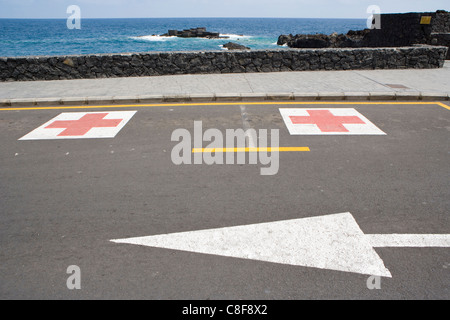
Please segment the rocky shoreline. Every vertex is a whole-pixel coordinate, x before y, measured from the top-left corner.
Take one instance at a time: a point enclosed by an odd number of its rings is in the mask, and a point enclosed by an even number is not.
[[[346,34],[340,34],[334,33],[330,35],[320,34],[313,34],[281,35],[278,39],[277,44],[281,46],[287,46],[291,48],[358,48],[401,47],[417,45],[429,45],[446,46],[450,48],[450,12],[439,10],[440,11],[430,13],[380,14],[380,21],[381,29],[367,29],[354,31],[350,31]],[[450,49],[447,58],[450,59]]]
[[[414,69],[439,68],[444,66],[446,56],[450,57],[450,13],[446,12],[430,13],[391,14],[381,15],[382,29],[369,29],[358,31],[350,31],[346,34],[319,35],[285,35],[278,38],[278,45],[288,45],[291,49],[265,50],[251,50],[239,44],[229,43],[222,45],[225,50],[202,52],[155,52],[112,54],[61,56],[49,57],[45,56],[29,57],[0,57],[0,81],[27,81],[152,76],[184,74],[214,74],[264,72],[306,71],[327,70],[367,70],[416,68]],[[181,31],[171,30],[162,36],[222,38],[219,33],[206,32],[206,28],[195,28]]]
[[[370,41],[367,41],[367,35],[370,33],[370,29],[359,31],[349,31],[346,35],[342,34],[334,33],[330,35],[320,34],[308,35],[310,34],[282,35],[278,38],[277,45],[281,46],[286,45],[291,48],[351,48],[374,47],[374,45],[370,45]]]

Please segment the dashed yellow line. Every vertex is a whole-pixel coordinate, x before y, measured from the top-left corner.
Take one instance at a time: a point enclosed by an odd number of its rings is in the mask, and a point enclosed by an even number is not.
[[[283,147],[273,148],[270,147],[266,148],[193,148],[191,153],[238,153],[247,152],[245,153],[254,152],[309,152],[311,148],[307,147]]]

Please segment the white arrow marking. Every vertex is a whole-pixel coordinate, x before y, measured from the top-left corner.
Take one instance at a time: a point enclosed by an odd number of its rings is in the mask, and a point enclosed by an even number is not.
[[[370,243],[374,247],[419,247],[450,247],[450,235],[443,235],[435,234],[437,235],[417,234],[396,234],[380,235],[374,234],[376,235],[366,235],[366,237]]]
[[[159,235],[126,239],[110,240],[116,243],[123,243],[193,252],[263,261],[292,265],[387,277],[393,277],[373,248],[390,246],[399,247],[450,247],[450,235],[365,235],[360,228],[350,213],[332,215],[241,226]]]

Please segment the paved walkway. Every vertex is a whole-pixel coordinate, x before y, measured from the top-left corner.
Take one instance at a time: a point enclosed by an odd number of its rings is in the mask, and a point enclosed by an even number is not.
[[[296,72],[197,75],[182,75],[153,77],[97,79],[0,83],[0,106],[41,104],[118,103],[140,102],[201,101],[283,99],[306,100],[322,99],[383,100],[404,99],[449,100],[450,90],[450,61],[447,61],[443,69],[434,69],[331,71]]]

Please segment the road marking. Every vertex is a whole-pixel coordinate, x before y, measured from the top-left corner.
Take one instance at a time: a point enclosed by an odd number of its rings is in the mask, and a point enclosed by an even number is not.
[[[137,111],[115,111],[111,112],[86,112],[64,113],[61,114],[19,139],[20,140],[42,140],[65,139],[77,139],[100,138],[114,138],[118,133],[134,115]]]
[[[88,132],[94,128],[114,128],[118,126],[122,121],[122,119],[105,119],[108,113],[91,113],[83,115],[79,120],[57,120],[43,128],[48,129],[55,128],[64,130],[56,136],[85,136]]]
[[[92,109],[115,108],[145,108],[160,107],[205,106],[232,106],[245,104],[246,105],[438,105],[449,110],[450,110],[450,107],[440,102],[356,102],[352,101],[344,102],[336,102],[314,101],[306,102],[302,101],[296,102],[288,102],[284,101],[282,102],[234,102],[212,103],[192,103],[150,104],[134,104],[102,105],[92,106],[94,105],[74,106],[60,106],[38,107],[0,108],[0,111],[44,110],[56,110],[79,109]]]
[[[436,103],[439,105],[444,108],[448,110],[450,110],[450,106],[445,105],[447,104],[441,103]]]
[[[373,247],[408,247],[415,248],[432,247],[450,247],[450,237],[447,235],[437,235],[415,234],[390,234],[386,235],[366,235],[366,236]]]
[[[347,124],[364,124],[366,123],[360,119],[362,118],[355,116],[337,116],[333,114],[330,110],[307,110],[308,116],[288,116],[293,124],[313,124],[317,126],[320,131],[324,133],[327,132],[327,133],[350,132],[345,126]]]
[[[307,147],[281,147],[273,148],[270,147],[266,148],[193,148],[191,153],[227,153],[248,152],[309,152],[311,148]]]
[[[279,110],[286,125],[291,135],[385,135],[385,133],[378,128],[365,117],[353,108],[328,108],[324,109],[286,108],[280,108]]]
[[[250,225],[152,236],[117,240],[110,240],[116,243],[123,243],[201,253],[270,262],[291,265],[358,273],[381,276],[392,277],[383,262],[364,237],[363,233],[349,213],[335,215]]]
[[[177,250],[230,257],[248,259],[290,265],[307,267],[386,277],[392,277],[391,273],[385,266],[383,261],[375,251],[374,247],[396,246],[401,247],[450,247],[450,235],[365,235],[351,214],[346,213],[315,217],[231,227],[140,237],[124,239],[111,240],[112,242]]]

